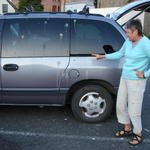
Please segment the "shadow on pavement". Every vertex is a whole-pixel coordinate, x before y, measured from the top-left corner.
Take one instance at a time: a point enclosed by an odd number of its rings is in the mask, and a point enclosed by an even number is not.
[[[21,150],[21,147],[16,143],[12,143],[14,142],[9,141],[4,138],[0,136],[0,150]]]

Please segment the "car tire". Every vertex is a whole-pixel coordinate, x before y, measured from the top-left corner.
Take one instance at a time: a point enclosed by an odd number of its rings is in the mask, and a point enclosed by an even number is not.
[[[87,122],[92,122],[90,123],[100,122],[105,120],[109,117],[112,112],[113,106],[113,100],[111,95],[104,87],[97,85],[90,85],[82,87],[76,91],[72,98],[72,100],[71,105],[74,116],[78,119]]]

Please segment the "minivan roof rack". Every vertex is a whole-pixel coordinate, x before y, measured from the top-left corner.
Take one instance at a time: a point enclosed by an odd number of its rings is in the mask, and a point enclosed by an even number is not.
[[[26,13],[34,12],[34,8],[31,4],[30,6],[24,7],[24,8],[23,12]]]
[[[89,7],[88,7],[85,5],[82,10],[82,11],[79,12],[79,14],[83,14],[88,15],[89,13]]]
[[[10,13],[6,13],[2,15],[18,15],[22,14],[26,15],[31,14],[72,14],[81,15],[85,15],[98,16],[105,17],[103,15],[99,14],[89,14],[91,13],[87,14],[86,14],[82,12],[77,13],[75,12],[70,11],[64,12],[38,12],[32,11],[34,12],[30,11],[26,11],[24,12],[20,12]]]

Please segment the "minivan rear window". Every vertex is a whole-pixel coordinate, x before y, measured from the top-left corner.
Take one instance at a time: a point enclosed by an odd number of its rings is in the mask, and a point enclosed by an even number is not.
[[[72,20],[72,35],[71,33],[72,38],[71,43],[71,54],[79,55],[86,54],[98,53],[102,54],[115,52],[116,51],[120,49],[124,41],[124,39],[123,37],[117,29],[109,23],[102,21],[91,20],[81,19],[76,19]]]

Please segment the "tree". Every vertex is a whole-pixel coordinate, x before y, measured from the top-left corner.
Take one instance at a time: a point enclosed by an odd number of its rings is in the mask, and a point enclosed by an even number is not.
[[[20,12],[24,11],[25,7],[31,7],[32,6],[33,7],[35,11],[43,11],[43,5],[41,4],[41,0],[20,0],[19,3],[19,11],[22,11]]]

